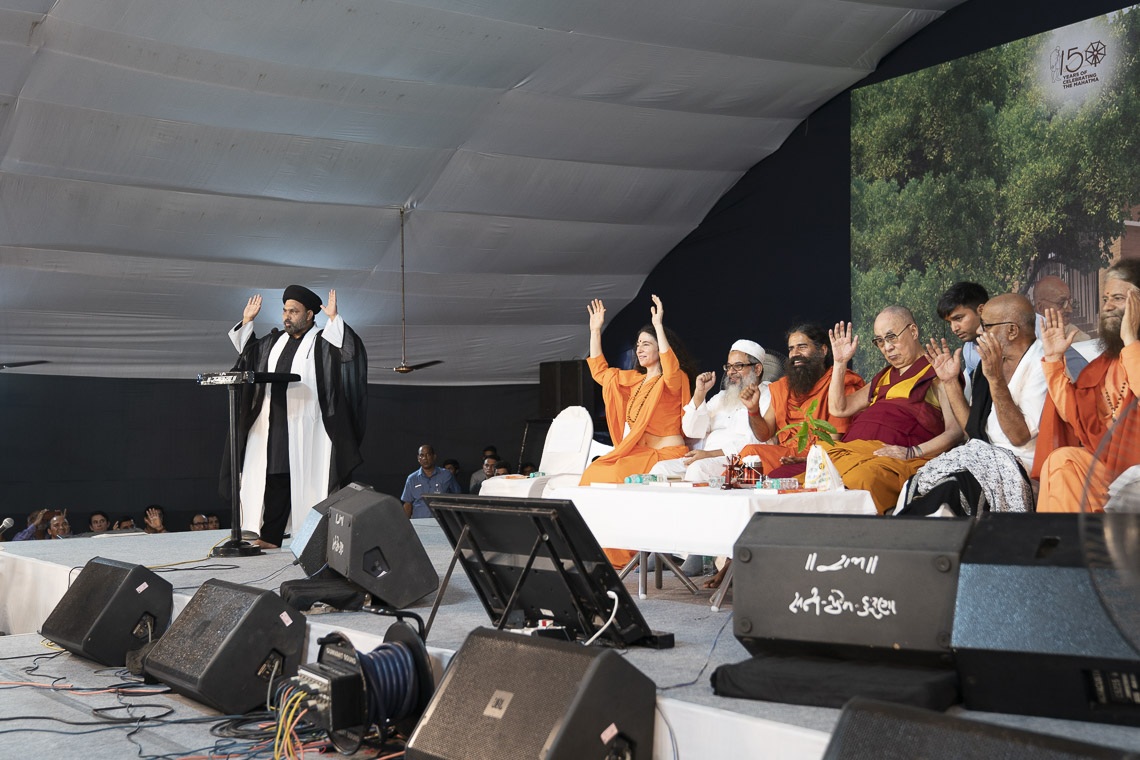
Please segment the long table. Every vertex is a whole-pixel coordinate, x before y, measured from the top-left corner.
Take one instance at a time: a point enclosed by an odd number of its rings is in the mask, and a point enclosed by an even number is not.
[[[641,552],[732,556],[734,544],[754,512],[765,512],[878,515],[870,493],[863,490],[780,492],[763,489],[721,489],[705,487],[681,487],[662,484],[597,484],[589,486],[547,488],[544,497],[572,501],[602,546],[628,548]],[[731,579],[728,574],[712,600],[712,608],[718,611]],[[639,595],[645,599],[647,572],[642,571],[639,580]]]

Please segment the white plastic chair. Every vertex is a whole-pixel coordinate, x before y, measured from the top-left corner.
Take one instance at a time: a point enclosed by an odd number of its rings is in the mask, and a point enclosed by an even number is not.
[[[551,424],[546,437],[538,470],[546,474],[537,477],[525,478],[516,475],[496,476],[485,480],[480,489],[480,495],[508,496],[537,498],[542,496],[545,489],[555,478],[559,481],[556,485],[576,485],[590,460],[591,445],[593,441],[593,422],[587,410],[580,406],[571,406],[561,411]]]

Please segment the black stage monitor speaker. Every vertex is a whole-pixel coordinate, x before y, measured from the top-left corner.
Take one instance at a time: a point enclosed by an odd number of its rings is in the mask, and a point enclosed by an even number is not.
[[[376,492],[369,486],[359,483],[350,483],[310,509],[303,524],[294,530],[294,535],[289,547],[296,558],[295,564],[299,564],[308,576],[312,576],[322,569],[327,561],[328,516],[331,506],[360,502],[369,503],[377,498]]]
[[[140,648],[153,639],[157,639],[168,627],[172,614],[172,584],[145,567],[95,556],[88,562],[43,624],[40,634],[75,654],[109,666],[124,667],[127,652]]]
[[[856,698],[845,705],[822,760],[995,760],[1121,760],[1139,757],[1134,753],[982,722],[892,703]]]
[[[571,760],[650,760],[653,754],[655,684],[615,651],[482,628],[473,631],[453,659],[407,746],[407,760]]]
[[[213,579],[203,584],[171,626],[150,652],[144,663],[145,671],[177,692],[228,714],[243,714],[264,705],[272,678],[296,675],[303,651],[306,624],[303,616],[270,591]]]
[[[735,592],[734,634],[752,654],[810,654],[871,659],[899,663],[946,665],[950,663],[950,640],[960,555],[971,527],[971,520],[916,518],[876,519],[863,516],[759,514],[754,514],[734,546]]]
[[[955,651],[965,704],[970,709],[1140,725],[1140,659],[1114,626],[1100,601],[1084,560],[1080,539],[1080,515],[1052,514],[992,514],[979,521],[963,557],[952,642]]]
[[[399,609],[405,608],[438,588],[439,577],[400,501],[391,496],[369,491],[358,497],[332,505],[329,511],[327,560],[330,568],[370,592],[376,605]]]

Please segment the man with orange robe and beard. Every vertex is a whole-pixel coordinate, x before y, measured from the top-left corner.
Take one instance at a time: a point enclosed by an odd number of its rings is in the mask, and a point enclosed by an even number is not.
[[[1044,350],[1043,364],[1049,395],[1042,417],[1036,452],[1034,476],[1040,476],[1039,512],[1079,512],[1083,500],[1090,511],[1103,511],[1111,482],[1127,468],[1140,463],[1140,411],[1125,412],[1140,393],[1140,260],[1126,258],[1109,268],[1105,274],[1098,333],[1104,352],[1085,367],[1074,382],[1065,374],[1064,354],[1074,340],[1072,332],[1067,335],[1062,312],[1047,308],[1042,339]],[[1104,441],[1111,428],[1111,439]]]
[[[785,376],[770,384],[771,402],[764,414],[759,411],[760,394],[747,389],[740,395],[747,409],[752,430],[758,440],[766,441],[775,436],[777,443],[764,443],[745,446],[740,453],[741,457],[756,455],[761,458],[763,473],[773,477],[789,477],[803,473],[807,449],[818,441],[810,434],[803,449],[797,448],[797,429],[784,429],[789,425],[798,425],[804,421],[806,413],[812,402],[816,402],[813,418],[830,422],[841,436],[848,428],[848,419],[829,414],[828,395],[832,374],[837,369],[831,365],[831,351],[826,331],[818,325],[802,324],[792,327],[787,334],[788,357],[785,364]],[[853,371],[843,368],[843,384],[845,395],[863,387],[865,381]]]
[[[912,312],[903,306],[888,306],[875,318],[873,342],[888,363],[867,385],[853,392],[847,392],[838,373],[833,373],[829,390],[830,413],[834,416],[853,418],[842,442],[827,451],[847,487],[869,491],[880,515],[893,509],[904,484],[926,462],[961,442],[964,435],[954,415],[946,392],[924,353]],[[850,325],[840,322],[829,332],[835,369],[843,369],[856,352],[858,341]]]

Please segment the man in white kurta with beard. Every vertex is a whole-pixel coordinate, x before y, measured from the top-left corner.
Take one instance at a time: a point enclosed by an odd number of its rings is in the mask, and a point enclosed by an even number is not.
[[[760,392],[760,414],[766,412],[770,401],[769,382],[763,380],[764,349],[754,341],[742,339],[735,342],[730,349],[721,384],[722,390],[706,401],[706,396],[715,383],[715,372],[705,372],[697,376],[693,396],[683,409],[682,429],[686,438],[696,441],[683,458],[659,462],[651,471],[654,475],[681,476],[687,481],[702,482],[723,473],[729,456],[737,455],[744,446],[759,443],[751,430],[748,412],[740,398],[741,391],[749,387],[758,387]]]
[[[347,482],[353,468],[360,463],[359,445],[363,438],[367,389],[367,360],[362,342],[338,314],[335,290],[329,292],[327,306],[312,290],[293,284],[283,292],[283,330],[258,339],[254,334],[253,321],[261,309],[261,295],[249,298],[241,321],[228,335],[241,356],[235,369],[298,374],[301,381],[250,386],[243,392],[238,447],[242,468],[240,493],[243,529],[260,534],[259,545],[271,549],[281,545],[289,518],[295,528],[301,526],[308,510]],[[322,310],[329,320],[323,329],[315,329],[315,313]]]

